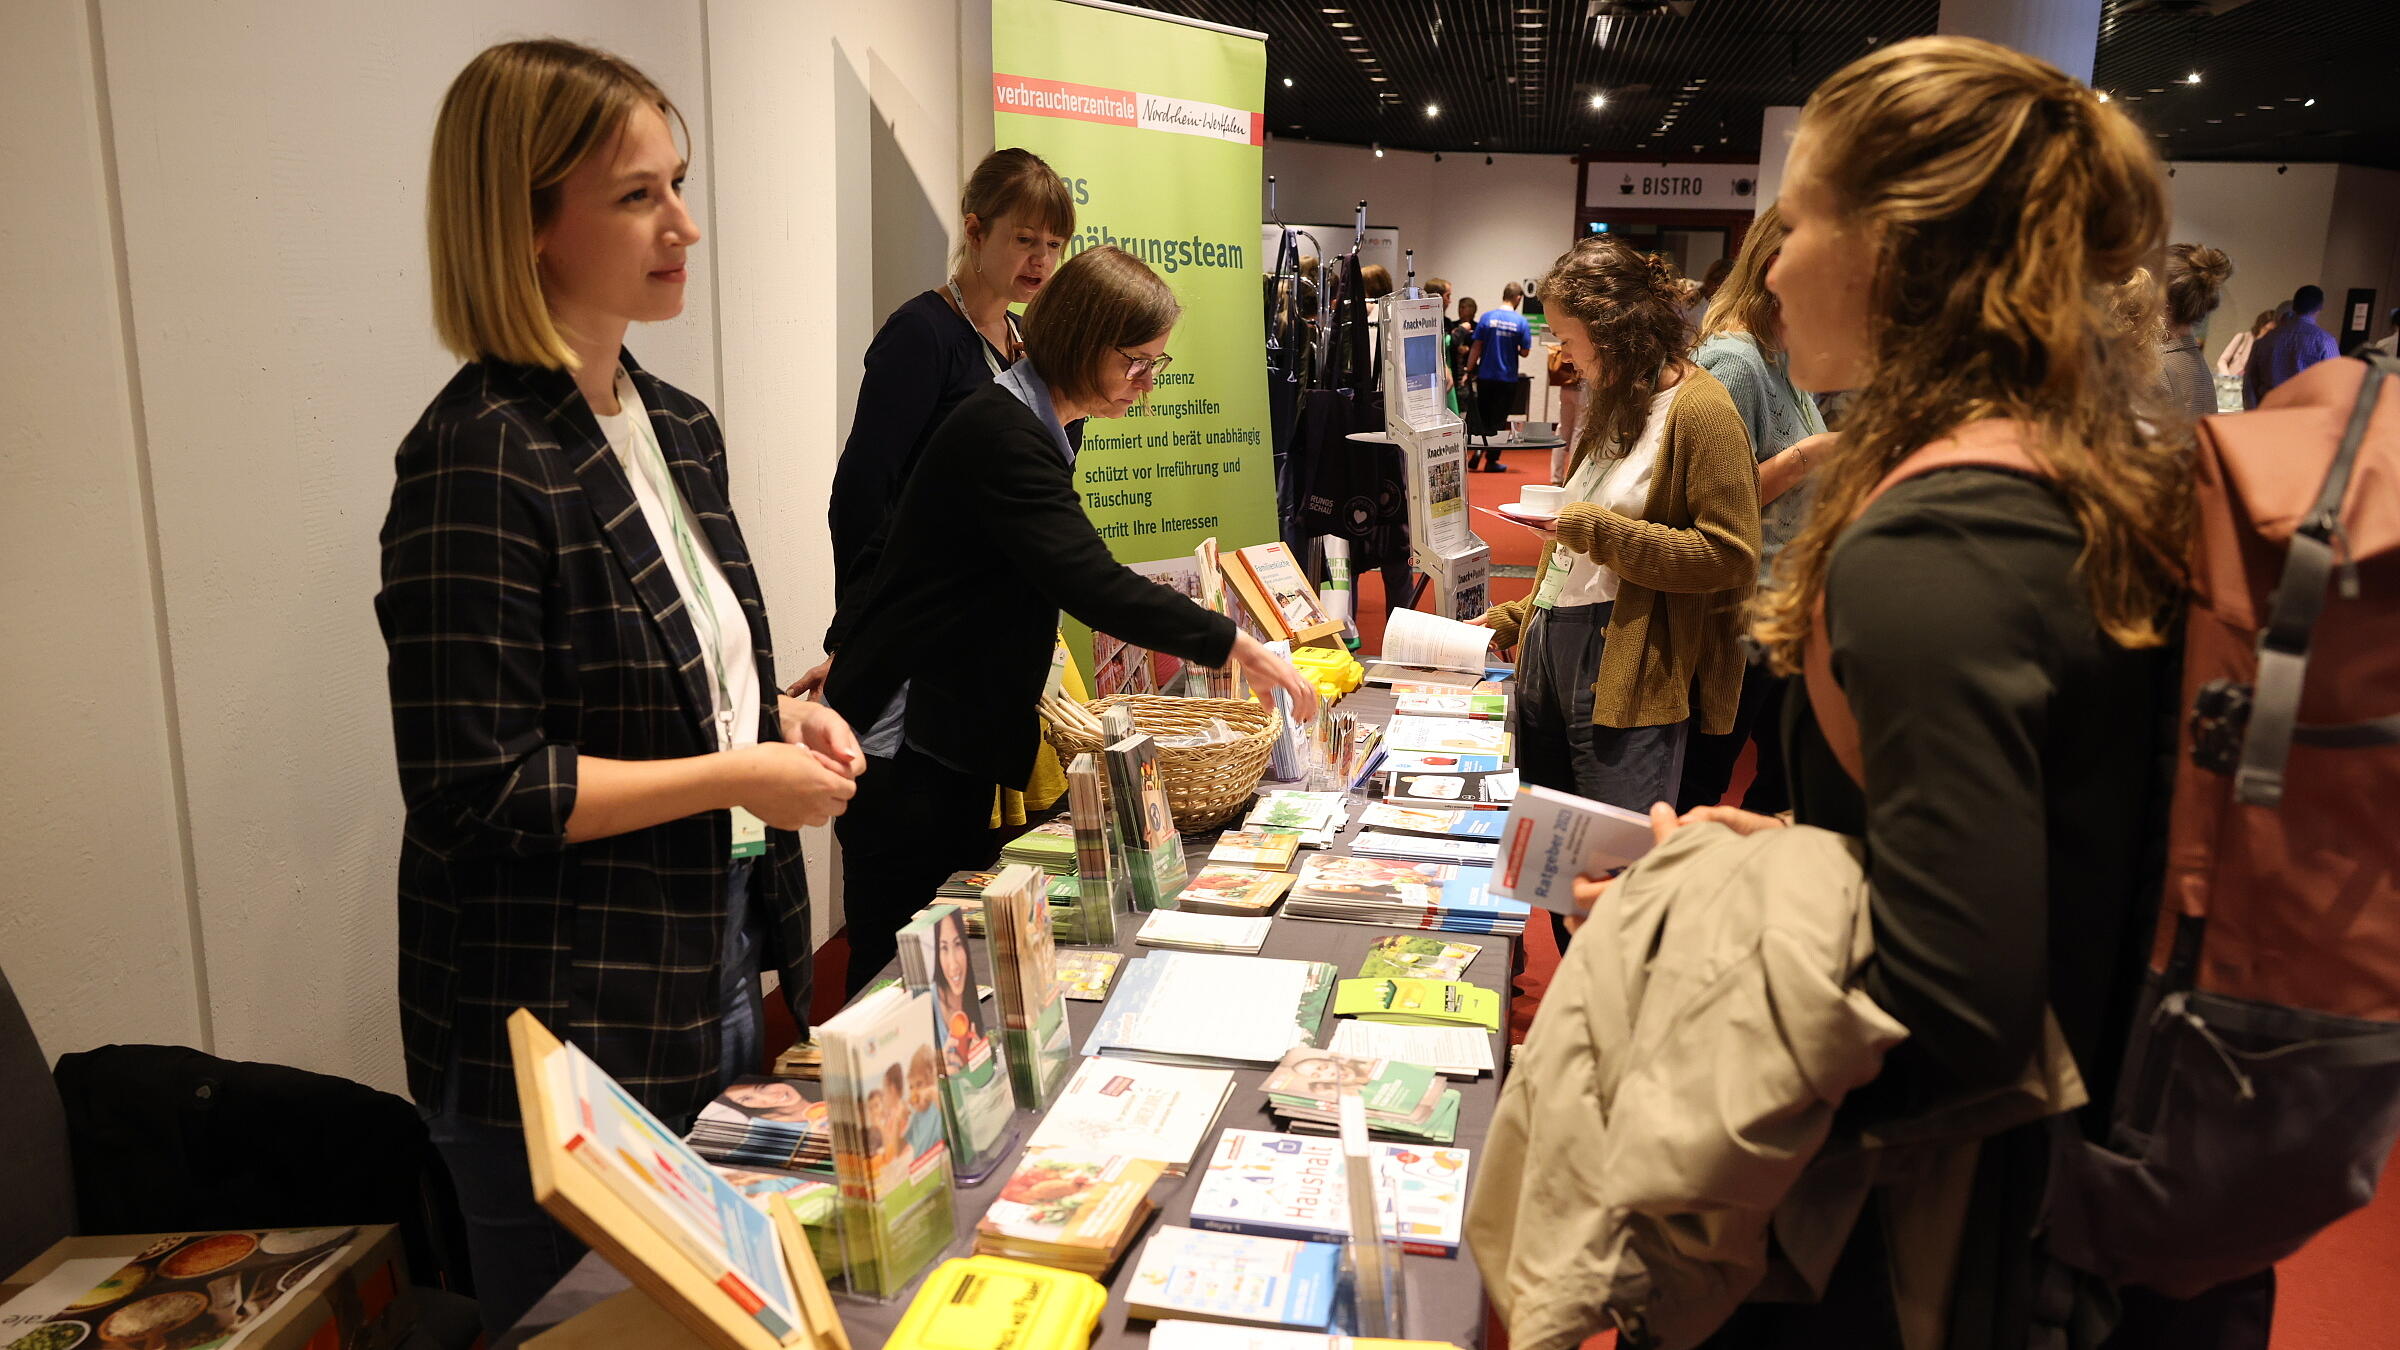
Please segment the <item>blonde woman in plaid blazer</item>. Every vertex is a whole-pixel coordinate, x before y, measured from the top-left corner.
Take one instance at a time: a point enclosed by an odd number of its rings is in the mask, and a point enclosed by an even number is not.
[[[825,708],[778,697],[766,610],[729,498],[723,435],[706,405],[646,373],[620,345],[627,325],[680,313],[687,256],[700,234],[683,204],[673,107],[650,81],[614,57],[558,41],[503,44],[480,55],[453,84],[438,120],[428,205],[438,328],[466,363],[401,442],[375,608],[386,640],[397,757],[407,811],[399,881],[400,1009],[410,1085],[458,1184],[487,1331],[504,1332],[581,1253],[532,1201],[504,1019],[527,1007],[671,1124],[687,1120],[733,1076],[760,1070],[759,970],[776,968],[792,1012],[805,1026],[810,958],[809,903],[796,833],[841,813],[864,759],[842,719]]]

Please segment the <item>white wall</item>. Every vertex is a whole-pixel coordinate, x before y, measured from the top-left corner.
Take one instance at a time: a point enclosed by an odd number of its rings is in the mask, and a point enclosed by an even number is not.
[[[2172,214],[2170,241],[2208,244],[2226,250],[2235,269],[2209,327],[2203,352],[2213,361],[2235,332],[2261,312],[2289,300],[2299,285],[2324,284],[2323,267],[2337,171],[2334,165],[2294,164],[2279,176],[2275,164],[2175,162],[2169,186]]]
[[[2384,317],[2400,302],[2400,172],[2344,164],[2338,169],[2321,283],[2327,294],[2326,328],[2338,334],[2344,321],[2339,312],[2349,289],[2363,287],[2376,290],[2370,334],[2378,338],[2391,330]]]
[[[649,367],[720,408],[736,472],[734,495],[770,597],[782,670],[806,668],[830,613],[823,506],[867,338],[885,309],[941,276],[961,167],[989,147],[988,9],[954,0],[893,0],[871,7],[755,0],[441,0],[380,10],[276,0],[186,8],[118,0],[26,0],[0,11],[0,162],[43,190],[41,207],[0,224],[11,297],[22,307],[6,338],[15,414],[0,437],[0,529],[16,584],[5,588],[0,803],[0,953],[51,1055],[118,1039],[181,1043],[398,1086],[393,893],[400,813],[372,600],[393,446],[454,365],[433,340],[425,291],[422,181],[431,125],[443,88],[473,52],[496,40],[553,33],[617,50],[658,80],[690,117],[702,244],[685,315],[628,338]],[[822,930],[832,922],[828,839],[809,841]]]
[[[1454,293],[1494,305],[1504,282],[1537,276],[1574,241],[1576,168],[1569,156],[1497,155],[1489,166],[1480,152],[1447,154],[1436,164],[1431,154],[1390,150],[1380,159],[1368,148],[1272,138],[1266,144],[1264,173],[1277,176],[1280,217],[1288,221],[1352,219],[1358,199],[1367,198],[1370,223],[1399,230],[1401,248],[1415,250],[1419,279],[1440,275],[1453,283]]]
[[[0,427],[0,555],[11,583],[0,589],[0,669],[0,820],[0,961],[52,1052],[122,1040],[208,1044],[169,725],[170,706],[146,515],[149,498],[121,309],[112,182],[89,14],[76,0],[16,5],[0,27],[0,172],[17,185],[38,184],[39,207],[0,218],[0,282],[18,310],[0,334],[11,412]]]

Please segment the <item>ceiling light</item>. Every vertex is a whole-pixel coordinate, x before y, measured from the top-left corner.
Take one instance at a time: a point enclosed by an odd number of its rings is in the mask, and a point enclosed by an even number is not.
[[[1425,107],[1425,116],[1429,119],[1439,118],[1440,113],[1440,108],[1438,104],[1434,103],[1428,103]]]
[[[2101,103],[2105,103],[2109,102],[2111,97],[2107,91],[2103,90],[2097,92],[2097,100]]]
[[[2313,107],[2317,101],[2314,97],[2310,97],[2303,103],[2302,107]]]
[[[1517,26],[1522,29],[1540,29],[1546,27],[1545,21],[1539,20],[1521,20]]]
[[[1370,77],[1371,82],[1382,83],[1387,81],[1387,77],[1382,75],[1374,75]]]
[[[2190,85],[2199,85],[2202,81],[2202,75],[2196,70],[2187,74],[2184,78],[2183,83]]]
[[[1336,29],[1348,29],[1354,26],[1352,22],[1344,20],[1331,22],[1329,26]]]
[[[1373,143],[1372,147],[1374,155],[1379,158],[1384,157],[1384,152],[1379,143]]]
[[[2206,120],[2207,125],[2219,125],[2223,123],[2224,119],[2220,118],[2211,118]]]
[[[1590,97],[1589,106],[1595,110],[1604,108],[1606,104],[1606,96],[1602,93],[1595,93]]]
[[[1283,86],[1287,88],[1293,87],[1294,82],[1291,77],[1284,77],[1282,81]]]

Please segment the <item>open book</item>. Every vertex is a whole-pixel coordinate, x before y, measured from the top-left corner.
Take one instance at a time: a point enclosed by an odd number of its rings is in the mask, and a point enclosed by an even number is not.
[[[1384,684],[1407,680],[1457,686],[1464,692],[1484,679],[1490,657],[1492,630],[1417,610],[1395,609],[1387,621],[1381,657],[1365,671],[1367,683]]]

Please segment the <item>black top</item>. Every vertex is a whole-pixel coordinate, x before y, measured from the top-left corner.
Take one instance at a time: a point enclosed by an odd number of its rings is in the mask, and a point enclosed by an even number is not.
[[[461,368],[401,442],[382,544],[377,616],[389,651],[388,685],[406,815],[399,870],[399,1003],[410,1090],[420,1104],[439,1104],[452,1077],[463,1114],[504,1124],[517,1120],[517,1095],[504,1019],[520,1005],[584,1050],[658,1116],[692,1115],[717,1092],[722,988],[717,976],[729,849],[729,812],[716,810],[578,845],[566,841],[582,753],[627,760],[686,757],[715,751],[711,696],[697,636],[620,462],[568,373],[479,361]],[[706,405],[650,376],[621,354],[670,470],[749,619],[761,691],[776,689],[764,600],[730,505],[722,432]],[[769,919],[766,962],[781,972],[786,999],[805,1025],[810,973],[808,902],[797,834],[771,829],[755,905]],[[759,740],[781,738],[776,699],[762,699]]]
[[[1872,808],[1833,757],[1803,699],[1792,700],[1786,730],[1797,820],[1866,838],[1876,953],[1864,979],[1867,993],[1912,1032],[1847,1111],[1888,1118],[1966,1089],[2012,1082],[2038,1045],[2044,1001],[2053,1007],[2097,1104],[2108,1101],[2157,898],[2162,716],[2171,697],[2168,653],[2123,649],[2096,625],[2076,565],[2083,535],[2049,487],[2005,472],[1953,468],[1898,485],[1873,505],[1835,547],[1827,584],[1833,668],[1857,720]]]
[[[967,395],[994,378],[987,356],[991,346],[938,288],[920,293],[892,311],[867,350],[853,424],[833,478],[828,511],[837,592],[850,583],[859,557],[884,528],[932,434]]]
[[[1030,776],[1039,738],[1035,707],[1049,671],[1059,611],[1130,643],[1208,666],[1224,665],[1236,636],[1233,623],[1117,563],[1089,520],[1055,434],[1006,387],[994,383],[972,393],[933,435],[883,537],[857,562],[867,581],[846,591],[828,634],[827,648],[836,652],[825,697],[855,728],[871,727],[903,681],[910,681],[905,728],[909,743],[948,764],[1001,783],[1020,784]]]

